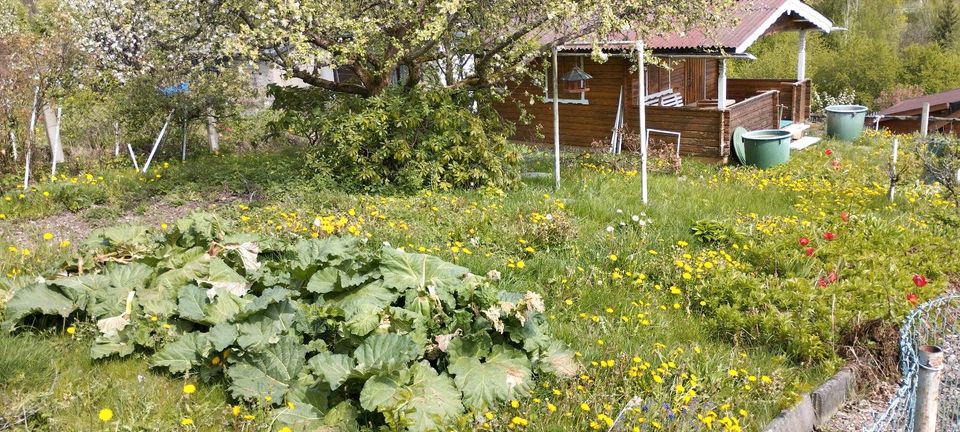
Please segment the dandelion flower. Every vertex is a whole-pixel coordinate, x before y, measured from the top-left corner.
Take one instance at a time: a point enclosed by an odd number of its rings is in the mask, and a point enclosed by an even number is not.
[[[72,335],[76,333],[76,331],[75,327],[71,326],[69,327],[67,327],[66,330],[67,333]]]
[[[183,426],[193,425],[194,421],[190,418],[182,418],[180,422]]]
[[[108,408],[104,408],[99,411],[98,416],[101,421],[106,422],[110,421],[113,417],[113,412],[112,410]]]
[[[47,232],[43,234],[43,239],[46,240],[50,240],[54,237],[52,233],[48,232]]]
[[[188,394],[192,394],[196,392],[196,386],[193,384],[187,384],[183,386],[183,393]]]

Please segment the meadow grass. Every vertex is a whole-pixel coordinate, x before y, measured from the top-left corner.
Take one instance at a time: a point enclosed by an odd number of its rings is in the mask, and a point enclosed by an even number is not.
[[[151,194],[193,194],[206,199],[225,188],[241,196],[235,203],[207,207],[246,230],[278,236],[309,236],[315,216],[345,220],[335,232],[365,236],[371,244],[383,243],[434,254],[483,274],[495,269],[501,273],[500,287],[513,291],[534,291],[543,294],[553,332],[577,351],[585,368],[581,377],[566,381],[547,379],[527,399],[495,411],[503,427],[512,416],[529,419],[528,431],[583,430],[598,425],[598,415],[613,416],[632,396],[642,396],[655,407],[676,402],[678,395],[672,387],[688,383],[690,374],[699,376],[703,409],[688,416],[713,410],[735,416],[746,430],[759,430],[783,408],[834,372],[841,363],[836,357],[827,362],[798,362],[777,344],[747,343],[721,335],[702,315],[670,297],[666,286],[628,283],[651,264],[652,251],[663,254],[689,246],[690,254],[704,248],[691,235],[691,226],[700,220],[715,220],[731,226],[742,215],[787,216],[797,213],[798,193],[783,187],[758,190],[755,184],[710,181],[721,168],[687,161],[680,174],[651,175],[649,205],[640,201],[640,177],[631,171],[636,162],[631,156],[604,161],[571,154],[565,155],[562,188],[553,191],[552,179],[532,178],[515,190],[434,191],[405,195],[367,195],[314,187],[299,174],[297,149],[277,153],[211,157],[162,168],[160,179],[139,179],[109,168],[101,174],[105,180],[84,187],[94,189],[119,177],[114,186],[103,186],[108,200],[125,201],[130,209],[148,188]],[[201,430],[269,428],[269,419],[258,411],[250,422],[231,416],[230,401],[219,386],[201,385],[197,394],[184,398],[181,386],[197,377],[175,377],[150,371],[142,355],[120,360],[91,361],[86,353],[92,333],[65,336],[59,328],[0,335],[0,414],[7,422],[27,414],[30,430],[89,430],[97,424],[98,409],[111,406],[122,424],[161,431],[178,427],[178,419],[189,416]],[[32,195],[16,207],[3,207],[9,223],[64,211],[63,204],[48,204]],[[40,271],[64,251],[54,247],[41,248],[31,259],[3,266],[27,273]],[[632,378],[631,366],[677,362],[663,374],[667,382],[662,385]],[[849,148],[850,163],[877,163],[872,148]],[[525,170],[551,171],[547,159],[533,159]],[[790,167],[818,163],[812,154],[800,154]],[[631,220],[634,215],[649,222],[642,226]],[[550,215],[550,224],[531,223]],[[619,274],[631,275],[623,282],[616,280]],[[544,408],[548,399],[557,411]],[[769,377],[768,385],[756,380]]]

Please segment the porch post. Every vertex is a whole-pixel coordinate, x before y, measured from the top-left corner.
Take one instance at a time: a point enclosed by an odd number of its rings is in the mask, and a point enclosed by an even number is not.
[[[799,33],[799,46],[798,50],[797,71],[797,81],[801,81],[805,80],[806,52],[806,30],[801,30]]]
[[[725,103],[727,96],[727,87],[726,64],[726,59],[722,57],[719,61],[718,81],[718,85],[717,98],[718,96],[717,108],[720,110],[724,110],[726,106]]]
[[[552,54],[552,64],[553,62],[552,75],[553,105],[553,129],[554,147],[555,155],[554,159],[555,190],[559,190],[560,186],[560,148],[559,125],[559,112],[558,73],[558,48],[554,46]]]
[[[641,144],[641,184],[642,188],[641,193],[642,203],[647,205],[648,201],[647,171],[648,147],[646,128],[645,103],[646,88],[645,84],[644,57],[644,45],[642,40],[636,41],[636,48],[638,55],[638,100],[639,128]]]

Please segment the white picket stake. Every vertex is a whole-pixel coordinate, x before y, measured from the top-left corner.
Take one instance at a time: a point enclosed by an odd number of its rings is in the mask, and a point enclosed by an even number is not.
[[[187,149],[187,124],[188,124],[186,119],[184,119],[182,130],[182,161],[186,161]]]
[[[554,167],[555,183],[555,190],[559,190],[560,186],[560,148],[559,125],[559,107],[558,76],[558,49],[554,46],[553,53],[553,70],[552,77],[553,99],[553,129],[555,165]]]
[[[131,144],[128,143],[127,146],[128,152],[136,171],[140,171],[139,166],[133,150]]]
[[[921,136],[926,137],[928,134],[929,123],[930,111],[930,104],[928,103],[923,104],[921,119],[920,132]]]
[[[170,121],[175,110],[171,110],[154,144],[148,157],[142,170],[143,173],[146,174],[158,148],[164,136]]]
[[[891,183],[888,192],[888,200],[893,203],[895,195],[895,184],[893,179],[896,174],[896,167],[898,151],[898,139],[894,138],[893,142],[892,153],[891,172],[890,170],[891,179]]]
[[[114,155],[115,157],[119,156],[120,150],[120,145],[121,145],[119,124],[120,123],[115,121],[114,123],[115,135],[115,148]]]
[[[24,191],[29,191],[30,166],[32,153],[32,142],[35,138],[35,132],[37,112],[37,106],[39,102],[39,85],[35,87],[35,92],[29,125],[29,129],[27,133],[27,139],[25,157],[24,184]]]

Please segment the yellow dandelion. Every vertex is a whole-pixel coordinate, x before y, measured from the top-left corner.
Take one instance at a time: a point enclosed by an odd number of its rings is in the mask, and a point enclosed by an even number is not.
[[[183,425],[186,426],[193,425],[194,421],[190,418],[182,418],[180,422],[182,426]]]
[[[43,234],[43,239],[46,240],[50,241],[49,240],[53,239],[54,235],[52,233],[48,232],[47,232]]]
[[[185,386],[184,384],[182,391],[186,394],[192,394],[196,392],[196,386],[193,384],[186,384]]]
[[[98,416],[101,421],[106,422],[110,421],[113,417],[113,412],[112,410],[108,408],[104,408],[99,411]]]

